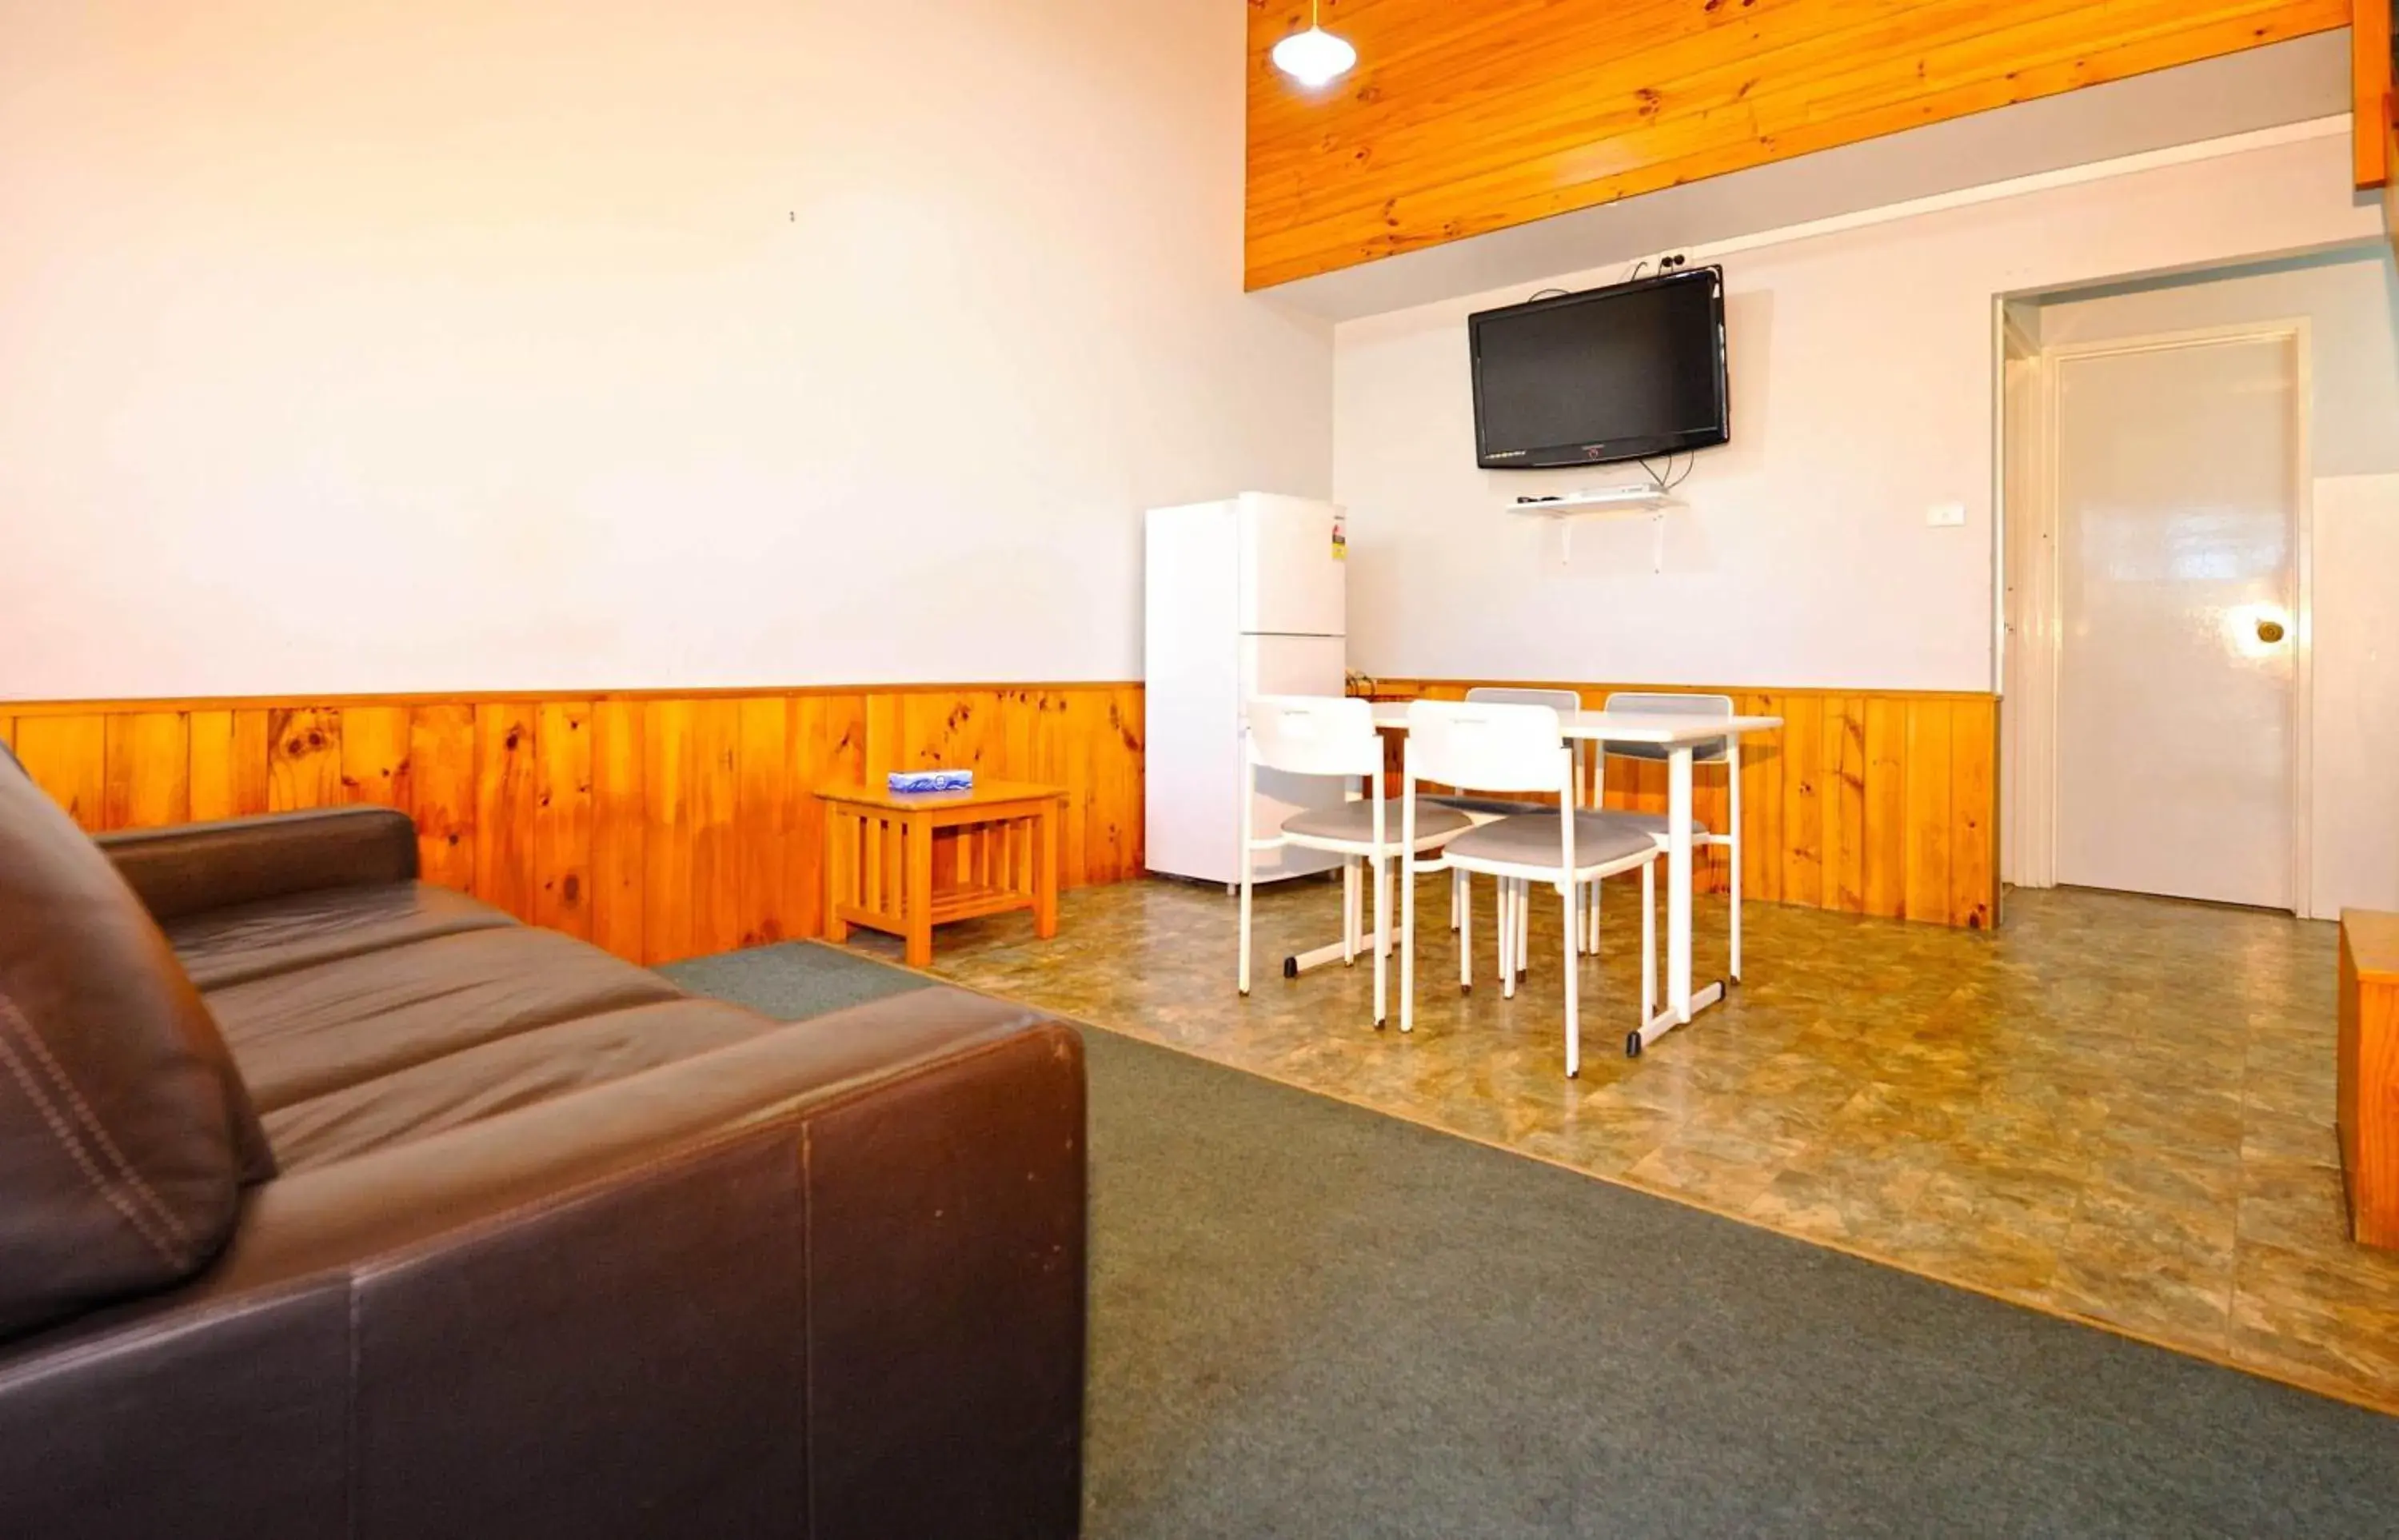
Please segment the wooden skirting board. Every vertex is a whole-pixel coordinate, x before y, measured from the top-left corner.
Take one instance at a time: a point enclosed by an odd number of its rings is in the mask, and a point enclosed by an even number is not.
[[[654,963],[821,931],[821,786],[907,767],[971,767],[988,777],[1058,784],[1069,790],[1060,840],[1062,885],[1118,880],[1142,871],[1143,698],[1138,684],[1092,683],[573,696],[382,696],[0,705],[0,732],[39,782],[92,831],[348,804],[393,805],[416,817],[426,879],[469,892],[524,919],[587,938],[629,960]]]
[[[1898,693],[1379,678],[1373,682],[1378,696],[1457,698],[1476,683],[1534,684],[1579,691],[1589,708],[1618,690],[1699,689],[1731,696],[1741,712],[1781,716],[1783,728],[1745,740],[1742,750],[1743,897],[1857,913],[1987,929],[1998,918],[1998,723],[1996,697],[1986,694]],[[1641,810],[1665,810],[1664,764],[1612,758],[1606,776],[1608,804]],[[1725,775],[1701,767],[1695,773],[1695,805],[1701,818],[1722,829],[1728,799]],[[1710,889],[1726,886],[1726,852],[1704,852]]]

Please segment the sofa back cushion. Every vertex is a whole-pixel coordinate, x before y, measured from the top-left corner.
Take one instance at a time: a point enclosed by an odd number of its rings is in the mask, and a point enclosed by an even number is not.
[[[208,1264],[232,1233],[242,1182],[273,1174],[272,1158],[219,1032],[154,921],[105,857],[11,760],[0,756],[0,1338],[29,1331],[108,1300],[176,1284]]]

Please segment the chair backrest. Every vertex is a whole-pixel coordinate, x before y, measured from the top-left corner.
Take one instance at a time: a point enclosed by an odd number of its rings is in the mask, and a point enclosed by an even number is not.
[[[1464,698],[1469,702],[1547,706],[1564,715],[1580,710],[1583,705],[1579,693],[1572,690],[1498,686],[1473,686],[1467,691]]]
[[[1736,714],[1735,703],[1729,696],[1688,693],[1657,693],[1623,692],[1608,695],[1604,703],[1604,710],[1644,714],[1730,717]],[[1670,752],[1663,745],[1606,743],[1605,751],[1611,756],[1663,762]],[[1723,763],[1728,757],[1728,740],[1719,738],[1693,744],[1693,763]]]
[[[1408,706],[1408,762],[1414,777],[1445,784],[1465,790],[1570,793],[1570,757],[1564,747],[1559,711],[1546,705],[1418,700]]]
[[[1252,755],[1260,766],[1286,773],[1319,776],[1379,777],[1384,765],[1383,744],[1374,726],[1370,703],[1363,699],[1325,696],[1262,696],[1250,700],[1247,715]]]

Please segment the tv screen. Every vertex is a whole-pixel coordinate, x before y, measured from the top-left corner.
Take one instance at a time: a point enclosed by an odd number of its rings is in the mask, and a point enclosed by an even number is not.
[[[1722,444],[1728,440],[1728,399],[1720,268],[1702,267],[1474,314],[1470,318],[1479,465],[1486,469],[1534,468],[1624,461]]]

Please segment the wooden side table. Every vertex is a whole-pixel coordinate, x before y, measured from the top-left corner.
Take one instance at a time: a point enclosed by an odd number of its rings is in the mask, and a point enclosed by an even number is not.
[[[2353,1239],[2369,1247],[2399,1248],[2399,915],[2351,910],[2341,913],[2338,954],[2338,1127]]]
[[[1046,939],[1057,934],[1058,817],[1064,789],[1030,783],[980,782],[969,791],[903,794],[853,783],[822,788],[818,794],[827,804],[823,857],[827,939],[843,942],[853,925],[901,936],[910,966],[926,966],[932,961],[931,927],[939,924],[1025,909],[1033,910],[1037,935]]]

